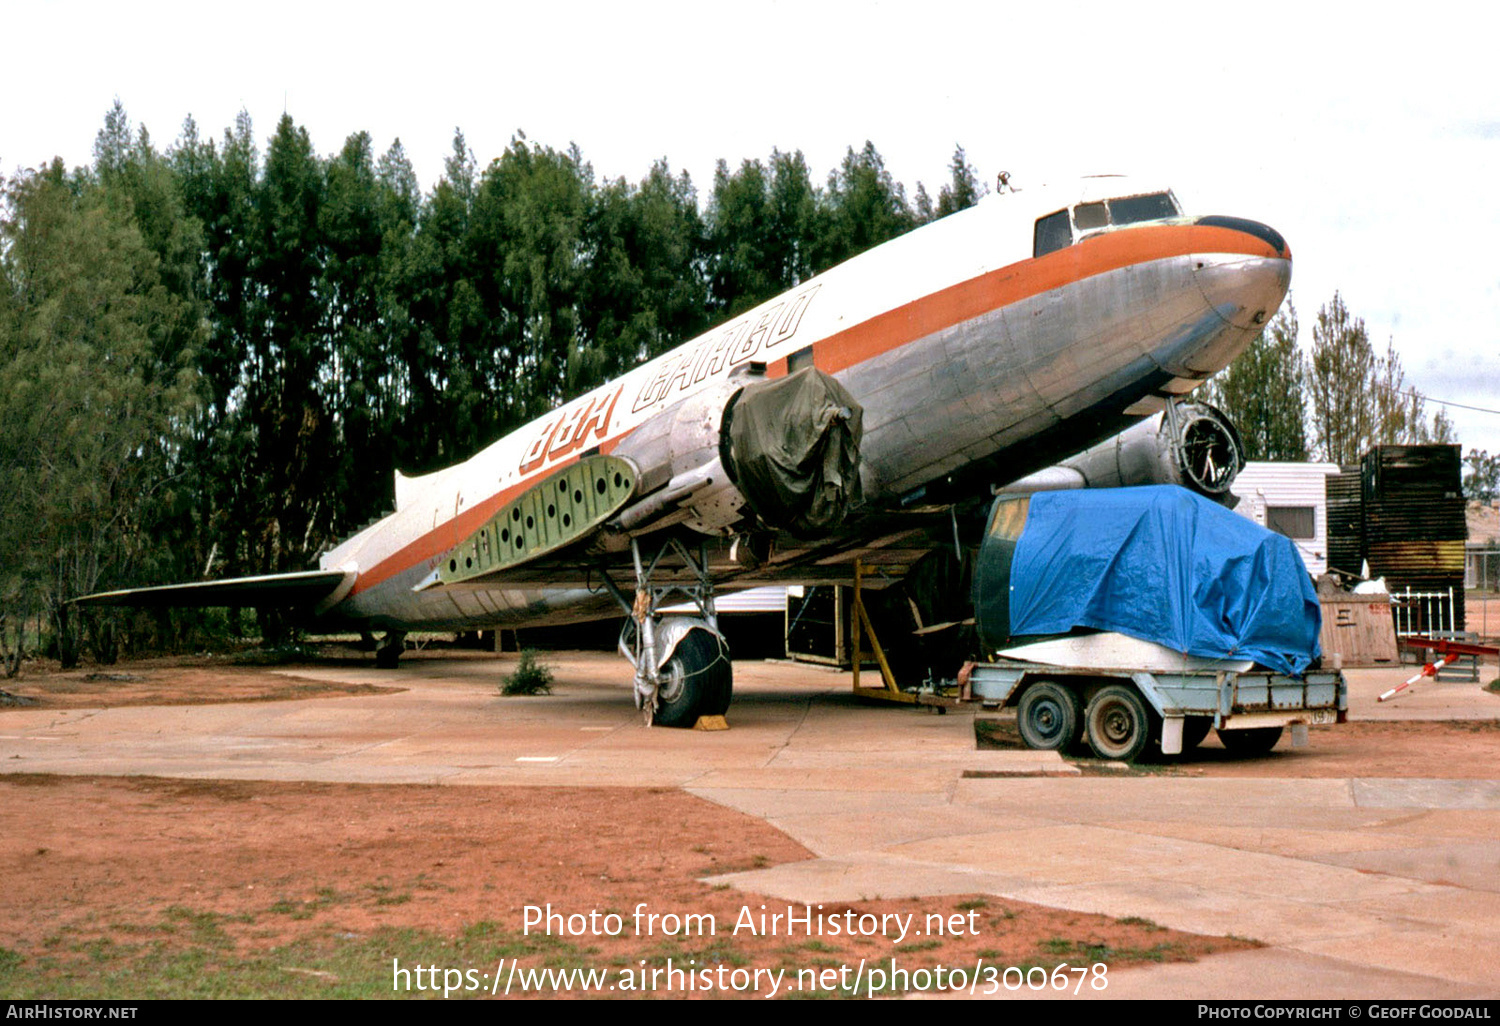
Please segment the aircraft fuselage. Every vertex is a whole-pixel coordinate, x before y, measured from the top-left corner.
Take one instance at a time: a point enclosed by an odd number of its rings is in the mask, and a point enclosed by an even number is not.
[[[413,590],[452,549],[522,491],[588,452],[611,453],[636,431],[756,363],[772,378],[809,364],[834,376],[865,409],[860,464],[866,508],[949,500],[952,488],[1007,482],[1056,461],[1163,409],[1169,397],[1186,394],[1237,356],[1278,308],[1290,284],[1291,254],[1277,233],[1252,221],[1182,216],[1169,192],[1118,178],[1097,178],[1060,189],[1039,189],[997,196],[858,256],[515,431],[462,464],[418,478],[397,478],[396,512],[323,555],[322,567],[358,571],[330,613],[392,629],[454,629],[542,622],[609,612],[612,605],[595,591],[503,587]]]

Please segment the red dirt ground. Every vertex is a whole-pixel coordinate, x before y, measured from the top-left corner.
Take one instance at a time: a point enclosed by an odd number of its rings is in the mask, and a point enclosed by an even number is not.
[[[97,938],[125,944],[149,935],[171,942],[170,923],[213,912],[238,950],[269,949],[301,939],[362,936],[383,927],[418,928],[453,937],[483,920],[520,934],[524,905],[551,905],[561,913],[615,910],[628,918],[640,902],[661,913],[713,913],[719,926],[714,955],[738,965],[798,968],[899,957],[907,965],[1046,964],[1070,961],[1059,942],[1110,947],[1110,969],[1144,961],[1177,961],[1254,945],[1181,933],[1138,920],[1127,922],[976,896],[860,902],[861,913],[963,913],[976,901],[978,936],[925,937],[898,947],[883,938],[723,936],[745,908],[785,909],[787,902],[698,882],[702,876],[810,858],[808,851],[764,822],[672,789],[555,789],[352,785],[13,775],[0,777],[0,859],[11,869],[0,903],[0,949],[56,958]],[[584,937],[590,960],[684,958],[683,950],[705,942],[637,936],[628,928],[619,939]],[[384,963],[371,967],[372,977],[391,971]]]

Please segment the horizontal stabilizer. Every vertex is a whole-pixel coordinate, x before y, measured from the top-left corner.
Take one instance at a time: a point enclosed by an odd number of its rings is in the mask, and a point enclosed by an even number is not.
[[[74,600],[80,605],[170,606],[177,607],[287,607],[312,606],[351,586],[357,574],[352,570],[317,570],[122,590],[93,594]]]

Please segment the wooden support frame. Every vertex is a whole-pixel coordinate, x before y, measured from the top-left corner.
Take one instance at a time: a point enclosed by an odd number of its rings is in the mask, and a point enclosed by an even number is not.
[[[959,706],[960,700],[947,694],[936,694],[920,691],[904,691],[899,688],[863,602],[862,588],[864,569],[862,561],[856,560],[854,568],[854,584],[850,618],[853,679],[853,692],[856,696],[917,706],[933,707],[938,713],[945,713],[947,708]],[[860,686],[862,654],[862,631],[868,633],[872,651],[880,668],[883,687],[869,688]]]
[[[918,705],[918,697],[915,693],[903,692],[898,686],[863,602],[862,586],[864,570],[862,560],[856,560],[854,567],[854,582],[851,621],[851,638],[853,678],[853,690],[856,696]],[[878,663],[884,686],[879,688],[862,687],[860,683],[863,655],[862,632],[868,632],[872,651]]]

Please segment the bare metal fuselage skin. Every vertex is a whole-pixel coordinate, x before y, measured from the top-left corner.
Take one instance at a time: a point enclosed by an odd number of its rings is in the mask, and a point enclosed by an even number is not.
[[[415,589],[449,551],[522,491],[589,451],[613,452],[643,427],[661,424],[682,403],[716,389],[752,363],[763,363],[772,377],[809,361],[838,379],[865,409],[861,467],[866,509],[896,508],[956,480],[997,485],[1044,467],[1161,410],[1169,396],[1185,394],[1236,357],[1275,312],[1290,286],[1291,255],[1275,233],[1247,221],[1205,224],[1178,217],[1074,234],[1072,245],[1032,257],[1036,219],[1084,202],[1142,190],[1125,179],[1089,179],[1062,189],[1038,189],[996,197],[861,255],[514,432],[464,463],[418,479],[397,478],[397,511],[323,555],[322,567],[346,571],[346,585],[322,609],[335,617],[389,629],[454,629],[561,622],[615,612],[612,600],[595,590],[479,587]]]

